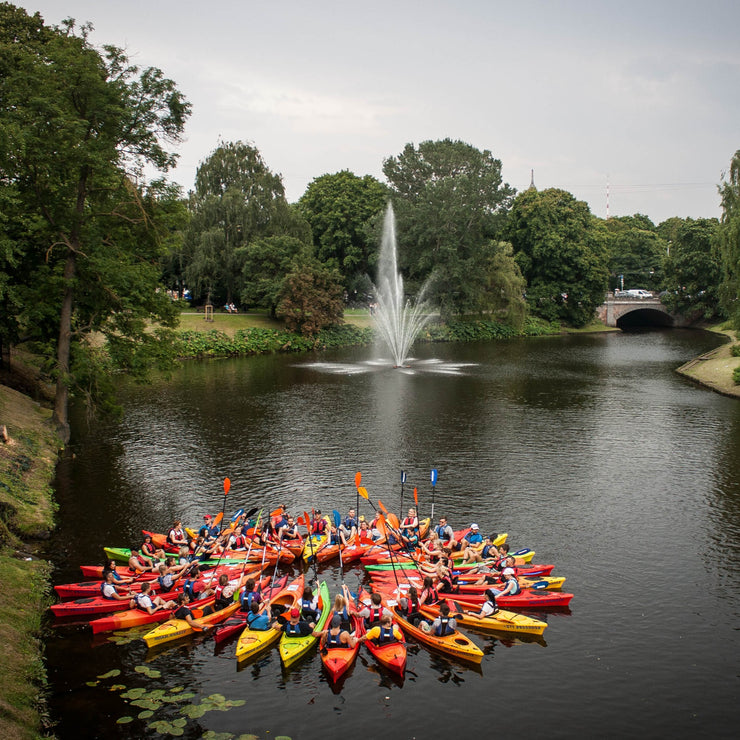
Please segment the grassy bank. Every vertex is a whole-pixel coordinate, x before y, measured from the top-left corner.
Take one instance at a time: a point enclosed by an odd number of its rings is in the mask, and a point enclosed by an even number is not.
[[[34,559],[30,541],[46,535],[53,526],[54,508],[50,484],[53,477],[59,445],[48,424],[50,413],[19,392],[0,385],[0,425],[6,425],[9,438],[7,443],[0,442],[0,640],[4,648],[0,651],[0,735],[3,739],[22,740],[43,735],[45,671],[38,637],[42,617],[48,604],[49,565],[46,561]]]
[[[740,386],[734,381],[734,375],[740,366],[740,356],[733,355],[733,348],[739,344],[737,331],[727,329],[725,325],[709,326],[709,330],[722,334],[728,337],[730,341],[713,350],[690,361],[679,368],[677,372],[709,388],[725,395],[740,398]]]

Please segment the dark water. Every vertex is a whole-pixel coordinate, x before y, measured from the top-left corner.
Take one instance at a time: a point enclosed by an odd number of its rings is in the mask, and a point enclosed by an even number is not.
[[[185,688],[199,701],[212,694],[245,701],[243,706],[187,720],[184,737],[200,737],[206,732],[311,738],[340,735],[399,738],[450,736],[455,733],[531,738],[610,737],[735,737],[737,733],[740,573],[740,403],[699,388],[672,372],[685,360],[716,345],[718,339],[705,333],[670,331],[660,333],[587,335],[472,345],[435,345],[418,347],[419,371],[413,374],[355,365],[371,357],[368,350],[319,357],[274,357],[187,364],[172,382],[127,390],[125,413],[120,421],[77,425],[74,457],[63,464],[59,477],[60,526],[53,543],[57,582],[78,580],[77,564],[100,561],[102,545],[138,545],[141,527],[162,531],[177,517],[194,524],[223,506],[222,478],[233,481],[226,509],[286,503],[295,513],[313,507],[344,511],[355,503],[354,473],[360,471],[371,498],[399,510],[400,470],[408,472],[405,503],[418,485],[422,516],[431,509],[430,468],[439,469],[434,513],[447,515],[456,529],[476,520],[484,531],[507,531],[511,545],[536,549],[536,562],[554,562],[574,598],[570,610],[541,615],[549,624],[543,639],[502,639],[470,633],[487,654],[477,669],[411,645],[405,681],[383,674],[365,650],[341,687],[331,690],[316,654],[285,672],[275,649],[238,671],[231,644],[221,650],[202,637],[149,654],[141,640],[118,646],[75,626],[54,631],[47,642],[53,713],[60,738],[160,736],[150,722],[180,718],[181,704],[164,704],[152,717],[119,726],[116,719],[140,712],[110,686]],[[337,373],[306,366],[317,359],[347,364]],[[340,582],[338,563],[321,571],[333,587]],[[362,574],[356,565],[344,575],[353,588]],[[145,665],[162,673],[152,679],[134,669]],[[113,668],[122,674],[85,685]]]

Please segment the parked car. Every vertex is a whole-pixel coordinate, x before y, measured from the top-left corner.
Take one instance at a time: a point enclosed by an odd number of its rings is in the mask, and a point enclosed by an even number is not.
[[[638,298],[642,299],[647,298],[653,298],[653,293],[649,291],[642,289],[632,289],[628,290],[619,290],[615,291],[615,296],[620,297]]]

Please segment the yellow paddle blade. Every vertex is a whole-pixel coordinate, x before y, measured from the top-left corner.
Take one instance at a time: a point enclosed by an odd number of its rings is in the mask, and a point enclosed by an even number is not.
[[[367,500],[369,499],[368,493],[365,487],[359,486],[357,490],[360,496]]]

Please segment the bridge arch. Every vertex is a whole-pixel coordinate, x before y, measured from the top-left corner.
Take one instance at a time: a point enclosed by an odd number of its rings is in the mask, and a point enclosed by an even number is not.
[[[608,294],[605,302],[598,310],[599,317],[607,326],[625,329],[641,326],[649,326],[672,327],[682,324],[661,302],[658,298],[650,298],[616,297]]]

